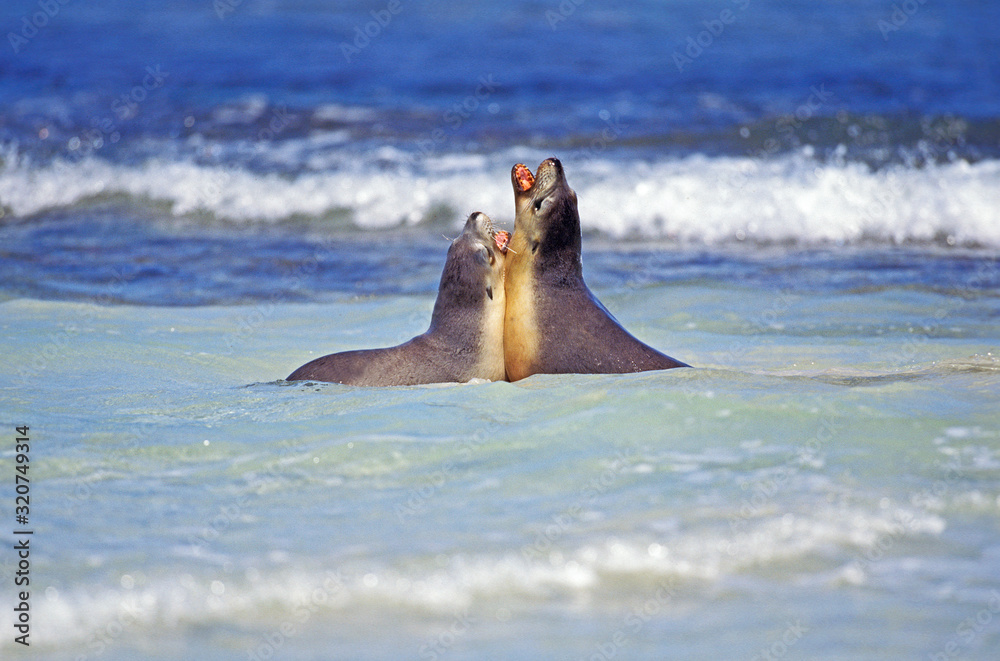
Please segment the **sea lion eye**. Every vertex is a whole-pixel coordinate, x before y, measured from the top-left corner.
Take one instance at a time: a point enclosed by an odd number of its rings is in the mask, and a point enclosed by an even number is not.
[[[491,251],[485,246],[480,244],[477,248],[475,254],[477,259],[483,263],[487,263],[492,265],[495,259]]]

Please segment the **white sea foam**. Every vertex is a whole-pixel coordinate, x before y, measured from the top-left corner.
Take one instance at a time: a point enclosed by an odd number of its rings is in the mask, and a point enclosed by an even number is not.
[[[739,533],[715,526],[666,536],[659,540],[614,538],[547,548],[541,553],[532,547],[498,553],[489,551],[451,556],[444,565],[431,559],[412,559],[388,566],[323,569],[288,568],[283,562],[268,570],[247,569],[198,578],[190,574],[146,576],[140,570],[118,577],[112,590],[105,581],[94,587],[81,586],[39,593],[34,604],[37,638],[48,646],[88,647],[92,652],[120,637],[142,636],[144,631],[167,631],[203,625],[207,622],[260,626],[284,620],[336,619],[346,612],[361,609],[416,611],[440,616],[513,600],[570,600],[578,604],[599,604],[610,598],[633,600],[646,594],[648,585],[724,582],[732,576],[802,571],[811,575],[816,557],[831,563],[831,573],[846,557],[868,558],[864,562],[851,564],[850,580],[863,583],[868,566],[881,561],[896,542],[905,537],[941,534],[945,522],[934,514],[902,509],[874,512],[830,507],[799,515],[784,514],[751,520]],[[865,554],[870,548],[881,551],[874,561]]]
[[[942,241],[1000,246],[1000,161],[958,162],[920,168],[896,164],[874,171],[862,163],[819,161],[806,151],[767,160],[696,155],[650,161],[598,159],[568,152],[563,158],[569,182],[577,190],[583,227],[617,237],[632,235],[708,244],[747,240],[769,242]],[[257,151],[254,162],[269,167],[264,174],[239,165],[205,165],[188,158],[149,160],[138,166],[111,163],[99,158],[35,167],[7,153],[0,175],[0,203],[7,214],[24,217],[102,197],[118,195],[167,204],[177,216],[203,212],[230,222],[275,222],[294,216],[314,217],[338,211],[349,212],[354,223],[363,229],[415,224],[446,208],[456,221],[475,210],[484,211],[509,226],[514,215],[508,170],[517,159],[536,164],[544,155],[521,148],[490,156],[457,154],[420,158],[388,146],[360,156],[337,147],[343,136],[320,135]]]

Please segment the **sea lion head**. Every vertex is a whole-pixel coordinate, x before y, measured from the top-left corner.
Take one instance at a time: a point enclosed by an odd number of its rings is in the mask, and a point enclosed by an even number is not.
[[[557,158],[548,158],[539,165],[534,176],[523,163],[513,166],[511,177],[515,195],[515,233],[522,233],[520,249],[528,248],[532,253],[552,253],[568,249],[579,254],[581,241],[580,224],[576,193],[567,183],[562,165]]]
[[[509,233],[495,230],[491,219],[483,212],[474,212],[468,218],[461,235],[454,240],[449,249],[439,288],[438,304],[478,307],[485,304],[504,306],[504,288],[503,283],[504,263]]]
[[[525,251],[537,256],[564,255],[570,262],[578,263],[581,246],[581,232],[576,193],[568,186],[562,165],[557,158],[548,158],[539,165],[534,176],[523,163],[513,166],[511,177],[515,195],[515,247],[511,249],[518,253]]]

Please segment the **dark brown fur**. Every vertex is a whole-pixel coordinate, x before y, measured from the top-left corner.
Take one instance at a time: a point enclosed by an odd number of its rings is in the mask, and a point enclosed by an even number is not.
[[[688,366],[641,342],[624,329],[591,292],[583,280],[581,260],[581,232],[576,195],[567,185],[561,164],[557,159],[548,159],[540,165],[532,187],[522,192],[512,171],[517,213],[506,278],[508,308],[505,323],[505,341],[507,376],[512,381],[537,373],[620,373],[667,369]],[[533,348],[535,355],[527,356],[518,353]],[[530,338],[518,337],[519,334],[532,334]]]

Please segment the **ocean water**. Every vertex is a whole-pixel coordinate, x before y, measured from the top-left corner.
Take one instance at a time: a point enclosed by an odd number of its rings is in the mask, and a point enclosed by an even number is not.
[[[996,659],[1000,649],[1000,92],[999,5],[973,2],[636,2],[625,8],[591,3],[345,3],[263,0],[69,3],[16,1],[0,7],[0,333],[0,658],[61,659]],[[426,330],[448,242],[475,209],[513,230],[510,167],[559,156],[580,201],[585,278],[601,300],[635,336],[696,368],[629,375],[537,375],[515,384],[480,382],[380,389],[282,381],[294,368],[326,352],[395,344]],[[30,648],[17,643],[16,439],[18,425],[30,426]]]

